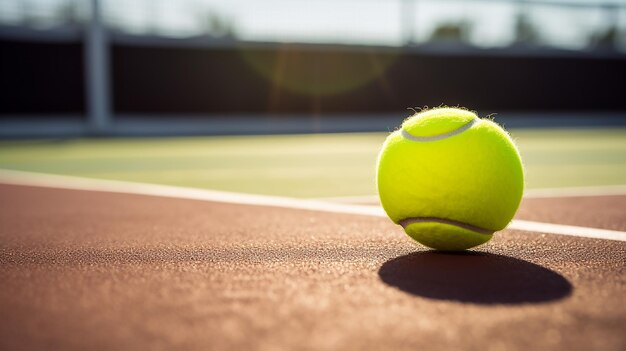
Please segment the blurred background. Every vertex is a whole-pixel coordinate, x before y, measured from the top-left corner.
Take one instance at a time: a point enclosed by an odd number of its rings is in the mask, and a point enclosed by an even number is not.
[[[626,0],[591,1],[451,0],[336,0],[300,1],[278,0],[259,1],[243,0],[0,0],[1,97],[0,112],[6,134],[34,134],[99,132],[104,134],[179,133],[221,134],[228,133],[384,130],[395,125],[409,107],[462,105],[486,114],[494,112],[549,112],[544,118],[564,114],[573,118],[586,111],[603,112],[595,118],[613,116],[608,112],[626,111]],[[579,118],[568,123],[583,123]],[[83,130],[86,121],[91,129]]]
[[[385,132],[395,129],[413,108],[461,105],[496,119],[512,131],[522,149],[528,170],[529,187],[621,185],[626,183],[626,0],[316,0],[0,0],[0,139],[0,168],[34,171],[304,197],[374,194],[373,165]]]

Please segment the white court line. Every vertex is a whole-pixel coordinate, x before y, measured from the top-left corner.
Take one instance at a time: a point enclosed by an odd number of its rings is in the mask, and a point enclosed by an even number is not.
[[[575,197],[598,196],[621,196],[626,195],[626,185],[612,185],[610,186],[599,186],[577,187],[551,188],[545,188],[527,189],[524,193],[524,198],[539,198],[562,197]]]
[[[54,175],[8,170],[0,170],[0,183],[17,185],[34,186],[91,191],[120,193],[208,201],[247,205],[266,206],[317,211],[335,213],[387,217],[382,208],[375,206],[352,205],[327,202],[316,200],[304,200],[292,198],[238,193],[150,184]],[[551,234],[557,234],[581,237],[626,241],[626,232],[566,225],[554,224],[521,220],[513,220],[507,228],[519,230]]]
[[[524,194],[524,198],[543,198],[566,197],[579,197],[602,196],[622,196],[626,195],[626,185],[611,185],[609,186],[598,186],[576,187],[552,188],[538,188],[525,190]],[[378,203],[378,195],[363,195],[361,196],[325,197],[326,198],[314,198],[318,201],[324,201],[340,203]]]
[[[361,203],[370,204],[378,203],[379,199],[377,195],[362,195],[360,196],[348,196],[330,197],[314,198],[314,200],[321,201],[331,202],[336,203],[340,203],[357,204]]]

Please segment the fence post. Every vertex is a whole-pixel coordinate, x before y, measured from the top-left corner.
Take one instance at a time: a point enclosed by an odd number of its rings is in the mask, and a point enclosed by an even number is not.
[[[85,50],[85,77],[88,129],[89,134],[103,134],[109,131],[111,123],[111,107],[109,79],[109,54],[105,26],[103,22],[101,4],[101,0],[91,0],[91,14],[86,26],[85,35],[85,42],[84,46]]]

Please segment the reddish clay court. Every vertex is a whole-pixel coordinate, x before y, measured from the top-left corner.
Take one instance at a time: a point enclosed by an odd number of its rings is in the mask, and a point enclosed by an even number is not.
[[[626,276],[626,242],[511,230],[500,231],[490,243],[465,253],[441,253],[420,248],[387,218],[137,195],[9,185],[0,188],[0,282],[0,306],[3,316],[0,326],[0,349],[5,350],[390,350],[624,350],[626,346],[626,307],[624,303]],[[600,197],[531,199],[524,202],[517,218],[626,231],[626,196]]]

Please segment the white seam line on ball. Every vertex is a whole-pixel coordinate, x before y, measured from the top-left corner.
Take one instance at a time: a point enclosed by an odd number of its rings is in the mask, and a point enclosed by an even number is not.
[[[283,197],[229,192],[143,183],[75,177],[0,169],[0,183],[16,185],[75,190],[128,194],[216,202],[244,205],[266,206],[293,209],[317,211],[330,213],[347,214],[381,217],[387,217],[383,209],[377,206],[351,205]],[[626,232],[622,231],[520,220],[513,220],[507,228],[509,229],[548,234],[556,234],[588,238],[592,238],[621,241],[626,241]]]
[[[495,231],[490,230],[469,224],[464,222],[447,219],[443,218],[431,217],[413,217],[409,218],[403,219],[398,222],[405,230],[407,226],[414,223],[437,223],[450,225],[458,227],[465,229],[484,235],[492,235]]]
[[[425,142],[442,140],[462,133],[470,128],[479,122],[479,118],[474,118],[464,125],[452,131],[445,133],[433,136],[415,136],[411,134],[403,128],[401,132],[402,136],[407,139],[412,141],[421,142]]]

